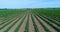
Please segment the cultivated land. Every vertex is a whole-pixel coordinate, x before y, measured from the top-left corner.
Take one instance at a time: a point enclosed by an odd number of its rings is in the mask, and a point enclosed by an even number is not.
[[[0,32],[60,32],[60,8],[39,8],[37,9],[0,9]]]

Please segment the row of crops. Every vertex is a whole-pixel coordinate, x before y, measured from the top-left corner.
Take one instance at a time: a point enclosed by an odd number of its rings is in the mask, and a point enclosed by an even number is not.
[[[60,32],[60,17],[59,19],[60,16],[60,12],[59,14],[60,10],[55,8],[56,9],[52,9],[50,8],[48,9],[5,9],[7,10],[1,9],[0,12],[0,32]]]
[[[46,16],[54,19],[58,21],[60,20],[60,9],[56,8],[53,9],[51,8],[47,9],[33,9],[33,11],[40,14],[41,15],[46,15]],[[37,12],[37,10],[38,10],[38,11]]]

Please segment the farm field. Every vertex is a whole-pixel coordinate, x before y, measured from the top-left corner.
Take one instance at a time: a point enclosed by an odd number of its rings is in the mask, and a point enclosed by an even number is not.
[[[40,8],[38,9],[0,9],[0,32],[60,32],[60,8]]]

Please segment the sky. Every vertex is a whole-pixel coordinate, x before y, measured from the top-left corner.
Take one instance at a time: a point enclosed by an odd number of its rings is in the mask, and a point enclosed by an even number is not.
[[[60,7],[60,0],[0,0],[0,8],[51,8]]]

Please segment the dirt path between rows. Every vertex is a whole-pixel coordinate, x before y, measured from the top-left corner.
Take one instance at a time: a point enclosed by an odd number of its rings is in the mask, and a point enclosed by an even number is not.
[[[41,26],[37,19],[33,16],[34,19],[36,24],[37,24],[37,26],[40,32],[45,32],[44,28]]]
[[[42,18],[36,17],[43,23],[44,23],[45,26],[52,32],[58,32],[48,24],[41,19]]]
[[[2,31],[4,31],[10,26],[17,20],[19,19],[20,18],[16,18],[18,19],[14,18],[15,20],[13,21],[8,25],[1,30]],[[10,21],[11,21],[11,20],[10,19]]]
[[[14,32],[14,31],[17,27],[21,21],[24,17],[24,15],[13,27],[8,31],[10,32]]]
[[[35,30],[33,24],[31,17],[31,14],[29,17],[29,32],[35,32]]]
[[[25,27],[27,22],[27,17],[28,17],[27,15],[21,27],[18,32],[24,32],[25,31]]]
[[[10,19],[12,19],[12,17],[9,18],[8,16],[7,18],[1,21],[0,25],[3,23],[3,24],[9,21],[8,20],[10,21]],[[14,18],[14,17],[13,18]]]
[[[2,31],[0,30],[0,32],[4,32]]]

